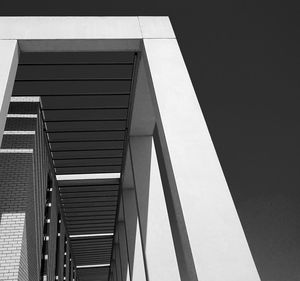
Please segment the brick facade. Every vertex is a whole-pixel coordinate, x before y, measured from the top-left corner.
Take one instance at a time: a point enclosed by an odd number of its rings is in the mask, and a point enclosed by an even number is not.
[[[63,238],[66,233],[63,220],[61,224],[60,249],[58,256],[56,252],[57,234],[57,216],[60,211],[59,194],[54,176],[43,129],[43,123],[40,115],[38,102],[11,102],[2,143],[0,153],[0,281],[12,280],[28,281],[36,281],[41,280],[40,273],[42,254],[44,216],[47,184],[53,184],[50,225],[50,232],[48,244],[48,253],[47,280],[55,280],[55,273],[56,257],[59,256],[59,266],[58,271],[60,280],[64,280],[63,271],[63,260],[64,253]],[[25,117],[21,114],[31,114]],[[67,260],[67,273],[69,272]]]

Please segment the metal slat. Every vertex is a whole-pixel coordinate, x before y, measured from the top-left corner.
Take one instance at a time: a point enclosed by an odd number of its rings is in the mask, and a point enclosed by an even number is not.
[[[43,65],[47,64],[54,65],[52,64],[60,65],[65,64],[72,65],[85,64],[83,65],[92,64],[115,64],[119,65],[124,64],[133,64],[134,52],[22,52],[20,56],[19,65]]]
[[[74,131],[97,131],[125,130],[126,128],[126,120],[102,120],[98,121],[96,120],[76,121],[72,120],[74,121],[67,121],[55,122],[47,121],[46,126],[48,132],[55,131],[53,132],[63,131],[61,132]]]
[[[111,196],[112,195],[109,195],[105,196],[91,196],[81,197],[63,198],[61,199],[62,203],[75,203],[92,202],[117,202],[117,195]]]
[[[95,254],[91,254],[90,252],[83,252],[81,255],[77,253],[73,255],[76,257],[76,261],[81,262],[94,260],[92,261],[94,262],[98,260],[105,260],[109,258],[110,258],[110,256],[112,249],[108,250],[110,251],[102,252],[95,252]]]
[[[86,257],[75,255],[77,261],[81,263],[83,263],[89,261],[92,263],[90,264],[100,264],[100,261],[104,261],[105,262],[102,263],[106,263],[107,259],[108,261],[110,257],[110,254],[100,254],[100,257],[99,257],[96,255],[90,255],[88,253]]]
[[[89,275],[86,273],[84,273],[84,276],[77,275],[81,277],[78,279],[81,281],[106,281],[108,280],[108,276],[103,277],[102,275],[99,275],[99,273],[89,273]],[[77,265],[83,265],[81,266],[88,265],[107,264],[109,264],[110,260],[107,257],[102,259],[93,258],[90,263],[89,260],[84,259],[77,262]]]
[[[117,186],[113,186],[95,187],[83,187],[79,186],[79,187],[64,188],[60,188],[60,193],[61,195],[65,195],[77,193],[83,193],[88,194],[92,192],[117,192],[119,187]]]
[[[111,197],[119,195],[117,190],[115,191],[110,191],[86,192],[70,192],[66,194],[64,193],[60,193],[61,197],[61,199],[65,199],[80,198],[100,197]]]
[[[57,175],[76,174],[85,174],[90,173],[88,174],[97,173],[120,173],[121,171],[121,166],[100,166],[96,167],[91,166],[93,167],[80,167],[60,168],[56,168],[55,170]]]
[[[71,218],[69,217],[65,217],[66,221],[69,222],[85,221],[100,220],[110,220],[114,219],[115,215],[111,215],[113,216],[101,216],[103,217],[97,216],[91,216],[75,217]]]
[[[83,241],[78,241],[74,240],[74,238],[70,239],[72,240],[72,244],[75,248],[78,247],[83,247],[87,246],[88,247],[92,247],[96,245],[96,246],[98,245],[102,247],[106,247],[110,245],[112,245],[113,240],[112,238],[105,240],[104,239],[100,240],[95,240],[91,239],[94,237],[84,237],[87,238]]]
[[[75,150],[84,150],[103,149],[123,149],[123,141],[96,141],[94,142],[74,142],[54,143],[50,143],[51,150],[54,151],[62,151],[70,149]]]
[[[90,121],[97,120],[126,120],[127,113],[127,109],[109,109],[105,108],[105,109],[85,109],[63,110],[43,110],[44,119],[46,120],[46,125],[48,121],[60,121],[58,122],[67,121],[77,121],[92,120]]]
[[[56,95],[62,94],[67,95],[83,94],[85,93],[98,95],[105,94],[129,94],[131,81],[16,81],[14,85],[13,92],[13,96],[39,96],[55,94]]]
[[[98,261],[105,260],[105,261],[110,258],[110,254],[109,253],[105,254],[99,254],[100,257],[99,258],[97,254],[93,255],[90,255],[91,254],[87,253],[85,258],[84,255],[75,255],[77,261],[78,260],[80,262],[89,261],[93,260],[93,263],[97,263],[95,262]]]
[[[97,227],[86,227],[83,229],[68,229],[70,235],[85,234],[93,234],[106,233],[113,232],[114,228],[115,227],[105,226],[99,227],[101,226]]]
[[[74,159],[79,159],[98,158],[115,158],[113,157],[121,158],[122,156],[122,150],[120,149],[118,150],[94,150],[93,152],[89,151],[83,151],[63,152],[53,152],[53,160]]]
[[[101,259],[108,258],[108,255],[110,255],[113,247],[113,245],[109,246],[111,247],[104,248],[102,249],[100,248],[95,251],[91,248],[84,249],[86,248],[76,250],[74,251],[74,255],[80,259],[82,261],[87,260],[92,257],[95,259]]]
[[[101,246],[102,248],[105,247],[111,246],[112,244],[113,239],[112,238],[109,240],[101,240],[93,241],[91,238],[93,237],[89,237],[82,243],[78,243],[78,241],[74,241],[72,238],[72,245],[74,248],[75,249],[77,247],[93,247],[99,245],[99,247]]]
[[[115,131],[97,132],[91,131],[93,132],[78,132],[74,133],[70,132],[66,132],[48,133],[49,139],[50,142],[65,141],[90,141],[117,140],[124,140],[125,132],[126,131]]]
[[[68,231],[89,231],[87,230],[94,231],[108,229],[114,229],[114,222],[113,224],[107,223],[108,224],[103,224],[93,225],[93,224],[81,226],[72,225],[68,225]]]
[[[78,264],[76,265],[83,265],[81,266],[88,265],[106,264],[110,264],[109,263],[110,260],[106,257],[101,258],[93,258],[89,263],[89,259],[81,259],[77,262]],[[99,275],[99,273],[91,273],[87,274],[85,271],[84,276],[77,275],[81,277],[78,279],[81,281],[102,281],[100,280],[107,281],[108,279],[107,275],[104,280],[103,278],[102,280],[103,276]]]
[[[87,248],[84,247],[80,248],[75,248],[72,244],[72,249],[74,254],[79,256],[80,255],[85,253],[89,253],[93,254],[95,253],[96,255],[109,253],[110,255],[112,246],[111,244],[110,247],[104,248],[101,247],[101,245],[97,248],[96,249],[95,245],[91,247]]]
[[[69,224],[68,226],[68,230],[71,231],[80,230],[85,229],[83,230],[89,229],[93,229],[93,230],[97,229],[106,228],[113,228],[114,224],[114,222],[110,223],[96,224],[87,224],[77,225]]]
[[[116,212],[116,208],[113,206],[106,206],[104,207],[91,207],[91,209],[87,209],[86,207],[80,207],[64,208],[64,212],[68,213],[66,214],[68,215],[77,214],[81,214],[85,215],[90,214],[97,214],[101,213],[106,214],[110,214],[110,215]]]
[[[83,193],[88,194],[92,192],[117,192],[119,188],[119,186],[111,185],[113,186],[88,186],[84,187],[80,186],[76,187],[60,187],[60,192],[62,195],[66,195],[71,194],[71,195],[75,193]]]
[[[78,244],[87,243],[91,244],[92,243],[99,243],[111,241],[111,242],[113,241],[113,237],[111,236],[96,236],[92,237],[75,237],[71,238],[72,242],[74,242],[74,244]]]
[[[59,96],[45,96],[41,97],[42,110],[49,109],[74,109],[95,108],[128,108],[129,95],[96,95],[91,96],[87,95],[79,96],[61,95]]]
[[[84,244],[86,245],[79,244],[81,245],[72,244],[72,246],[75,252],[80,250],[83,249],[90,249],[101,250],[105,250],[105,251],[111,248],[112,246],[112,239],[111,241],[107,241],[107,243],[103,243],[103,241],[91,244]]]
[[[69,235],[83,235],[105,233],[109,232],[113,232],[114,229],[112,228],[103,228],[99,229],[90,229],[78,231],[79,230],[73,231],[74,230],[69,230]]]
[[[64,212],[68,213],[72,212],[71,213],[75,212],[79,213],[96,212],[96,211],[99,212],[109,211],[116,212],[116,207],[114,206],[100,206],[102,207],[96,206],[92,206],[88,207],[82,206],[74,206],[72,207],[64,207]]]
[[[116,200],[111,200],[113,201],[103,201],[85,202],[76,202],[76,206],[74,206],[74,203],[70,202],[62,202],[62,204],[65,209],[68,208],[73,209],[71,208],[86,207],[104,207],[108,206],[111,207],[115,207],[117,202]]]
[[[63,160],[54,160],[54,166],[57,167],[68,167],[87,166],[104,166],[102,165],[109,166],[116,165],[120,166],[122,162],[122,159],[120,158],[106,158],[94,159],[88,158],[90,159],[83,159]]]
[[[113,216],[115,215],[115,211],[104,211],[96,212],[90,211],[86,212],[83,211],[79,212],[73,212],[66,214],[65,215],[66,218],[80,217],[92,216],[101,215],[106,216],[104,215]]]
[[[94,220],[88,219],[84,221],[80,220],[76,221],[77,220],[67,220],[67,224],[73,226],[83,226],[92,225],[94,226],[99,225],[103,226],[105,224],[109,224],[109,227],[112,224],[114,224],[114,221],[112,217],[111,219],[99,220],[100,219]]]
[[[112,247],[112,244],[108,247],[102,245],[96,246],[98,245],[92,245],[89,247],[74,247],[72,244],[72,249],[74,254],[78,254],[79,255],[84,252],[87,253],[92,252],[90,253],[95,253],[99,254],[100,253],[106,253],[110,251]]]
[[[104,186],[115,185],[119,185],[120,181],[120,179],[116,178],[105,178],[101,179],[89,179],[71,180],[62,180],[58,182],[59,187],[66,187],[85,186]]]
[[[70,203],[70,204],[74,203],[78,203],[95,202],[105,202],[109,203],[114,202],[112,203],[117,203],[117,196],[90,196],[92,197],[72,198],[61,198],[61,202],[64,204],[66,204]]]
[[[89,237],[82,243],[78,243],[78,241],[70,240],[72,241],[72,245],[74,248],[74,249],[82,247],[93,247],[98,246],[104,248],[112,245],[113,240],[112,238],[109,240],[100,240],[94,241],[91,239],[89,239],[93,237]]]
[[[100,242],[88,244],[73,244],[73,242],[72,241],[72,246],[75,252],[78,250],[83,249],[93,249],[98,250],[96,249],[104,250],[102,249],[106,250],[112,247],[112,240],[106,243]]]
[[[112,243],[109,247],[103,246],[102,248],[102,245],[96,246],[98,245],[93,245],[89,247],[73,247],[73,244],[72,246],[72,250],[75,255],[79,255],[83,253],[92,253],[90,254],[96,253],[98,256],[101,252],[101,254],[109,253],[111,251],[112,245]]]
[[[97,251],[93,253],[92,251],[82,251],[82,253],[75,253],[76,261],[77,259],[82,261],[86,260],[90,260],[92,258],[96,260],[99,259],[105,259],[110,257],[111,251],[112,247],[108,250],[110,250],[110,252],[108,251],[105,252]]]
[[[101,80],[108,79],[131,79],[132,65],[95,65],[77,65],[75,68],[74,65],[65,65],[19,65],[16,76],[16,81],[25,80],[64,80],[81,79],[79,80],[88,79],[97,79]]]
[[[112,243],[109,247],[101,245],[92,245],[89,247],[73,247],[73,245],[72,244],[72,249],[74,254],[78,254],[79,255],[83,253],[83,252],[88,253],[98,253],[96,254],[102,253],[106,253],[110,251],[112,247]]]
[[[66,213],[75,212],[82,212],[91,210],[92,211],[100,211],[98,212],[107,211],[116,211],[116,206],[114,205],[113,207],[112,205],[108,206],[100,206],[96,204],[95,206],[63,206],[63,208]]]
[[[80,244],[81,245],[72,244],[72,246],[75,252],[78,250],[83,249],[90,249],[101,250],[106,249],[106,250],[112,247],[112,240],[105,243],[103,243],[103,241],[96,243],[84,245]]]

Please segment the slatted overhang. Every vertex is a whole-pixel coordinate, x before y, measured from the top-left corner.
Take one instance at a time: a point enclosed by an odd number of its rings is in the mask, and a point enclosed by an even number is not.
[[[13,96],[39,96],[45,134],[47,138],[54,168],[57,175],[69,174],[120,173],[122,169],[128,124],[130,101],[137,59],[137,53],[126,52],[61,53],[21,53],[13,92]],[[77,266],[104,264],[110,264],[113,236],[81,237],[72,237],[74,235],[95,235],[113,233],[115,228],[115,223],[120,185],[119,179],[108,179],[106,180],[91,180],[59,181],[59,189],[62,207],[68,233],[71,237],[71,247],[73,256]],[[108,267],[99,268],[78,268],[78,275],[81,281],[108,280]],[[28,103],[24,111],[24,105],[16,102],[10,104],[10,113],[36,113],[36,104]]]
[[[61,199],[61,202],[67,224],[69,235],[103,234],[115,232],[114,231],[116,211],[118,202],[119,186],[119,179],[103,179],[101,180],[87,180],[65,181],[59,181],[59,187]]]
[[[134,64],[136,60],[136,54],[131,52],[100,52],[96,53],[25,53],[21,54],[13,92],[13,96],[41,96],[41,106],[50,148],[53,158],[54,167],[57,174],[64,174],[121,172],[124,143],[126,137],[127,121],[131,89],[133,82]]]
[[[107,267],[103,267],[105,268],[93,268],[85,269],[87,268],[82,268],[78,270],[78,275],[81,281],[86,281],[103,280],[107,280],[107,277],[109,273],[109,268]]]

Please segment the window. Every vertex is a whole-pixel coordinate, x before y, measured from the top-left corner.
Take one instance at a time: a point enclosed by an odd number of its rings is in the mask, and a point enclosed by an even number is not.
[[[55,280],[58,280],[59,278],[59,271],[60,253],[60,241],[61,234],[60,236],[61,228],[61,215],[62,214],[58,213],[57,220],[57,228],[56,245],[56,253],[55,270]]]
[[[51,178],[48,175],[47,187],[46,194],[46,198],[44,216],[43,239],[42,252],[41,263],[41,267],[40,280],[43,281],[47,281],[48,279],[47,271],[49,255],[48,257],[48,246],[50,235],[50,229],[51,213],[52,189],[53,191]]]
[[[64,239],[64,258],[63,273],[63,280],[66,280],[66,274],[67,258],[67,238],[65,234]]]

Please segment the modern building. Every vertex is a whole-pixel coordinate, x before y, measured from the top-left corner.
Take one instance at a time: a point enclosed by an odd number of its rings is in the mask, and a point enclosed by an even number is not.
[[[256,281],[260,280],[233,202],[172,28],[168,17],[1,17],[0,22],[0,173],[0,280],[139,281],[195,280],[220,281]]]

